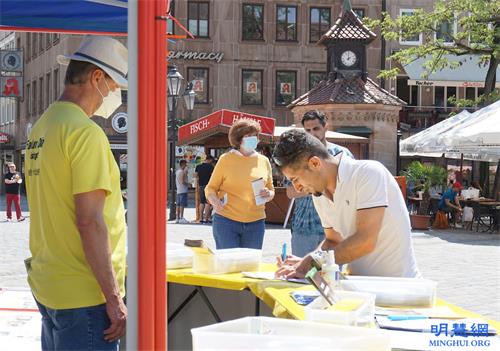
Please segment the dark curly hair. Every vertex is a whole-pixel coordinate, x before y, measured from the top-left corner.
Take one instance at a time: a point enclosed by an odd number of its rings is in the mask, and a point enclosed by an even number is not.
[[[324,127],[326,124],[327,119],[326,115],[322,112],[318,110],[310,110],[305,113],[302,118],[301,123],[303,126],[305,121],[314,120],[319,120],[320,124]]]
[[[294,169],[298,169],[304,159],[308,159],[313,156],[316,156],[322,159],[328,159],[330,156],[327,149],[317,138],[302,130],[298,129],[293,129],[281,134],[279,142],[275,147],[273,153],[273,159],[276,165],[281,169],[286,167],[290,167]]]

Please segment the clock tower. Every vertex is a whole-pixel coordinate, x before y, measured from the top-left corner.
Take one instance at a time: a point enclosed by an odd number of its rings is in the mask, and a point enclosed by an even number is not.
[[[336,78],[350,78],[359,77],[366,82],[367,72],[366,46],[374,40],[376,36],[372,31],[367,28],[352,10],[351,5],[349,0],[344,0],[342,13],[333,26],[322,37],[318,43],[325,46],[327,50],[327,74]]]
[[[293,111],[295,124],[299,124],[304,114],[312,110],[322,111],[328,117],[328,129],[361,138],[365,144],[358,146],[353,143],[334,141],[349,148],[362,158],[374,159],[382,162],[390,171],[395,172],[397,168],[397,125],[399,118],[399,112],[405,104],[401,99],[382,88],[372,79],[367,75],[367,46],[376,39],[376,35],[366,27],[352,10],[349,0],[343,0],[342,13],[331,28],[322,37],[317,43],[327,48],[327,78],[317,83],[313,88],[290,103],[288,107]]]

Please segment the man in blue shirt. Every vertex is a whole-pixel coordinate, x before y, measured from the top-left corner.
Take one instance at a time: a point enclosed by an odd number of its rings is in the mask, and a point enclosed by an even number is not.
[[[438,204],[439,211],[440,210],[451,214],[453,223],[458,226],[457,222],[459,217],[463,210],[460,204],[458,197],[459,192],[462,188],[461,182],[454,182],[452,187],[447,189],[443,194]]]
[[[285,180],[287,195],[290,199],[294,199],[294,213],[291,221],[292,245],[292,251],[293,255],[301,257],[315,250],[325,237],[325,232],[313,203],[311,194],[297,192],[288,180]],[[314,136],[322,142],[327,148],[329,153],[334,156],[343,153],[349,157],[354,158],[352,154],[347,148],[331,143],[326,140],[326,133],[328,129],[326,121],[328,120],[325,114],[317,110],[313,110],[305,113],[301,122],[306,132]]]

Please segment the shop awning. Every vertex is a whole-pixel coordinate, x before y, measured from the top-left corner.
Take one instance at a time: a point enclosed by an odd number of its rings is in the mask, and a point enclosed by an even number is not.
[[[271,141],[274,134],[275,124],[275,119],[270,117],[266,117],[240,112],[222,109],[180,127],[178,131],[178,141],[180,145],[184,144],[199,145],[204,144],[208,138],[226,135],[234,122],[240,119],[245,118],[256,120],[260,125],[262,129],[261,138],[267,141]]]
[[[22,1],[16,0],[0,0],[0,30],[22,30],[79,33],[91,34],[95,33],[120,35],[127,33],[127,0],[26,0]]]
[[[343,126],[345,127],[341,127],[337,128],[336,132],[340,133],[354,135],[352,136],[366,137],[368,138],[373,133],[372,129],[367,127],[361,126]]]
[[[484,83],[488,68],[489,66],[479,65],[479,55],[467,55],[459,56],[451,55],[443,55],[451,62],[460,62],[460,66],[456,69],[446,68],[431,74],[426,78],[423,77],[425,70],[424,66],[425,62],[429,61],[431,57],[419,58],[403,67],[409,78],[408,85],[437,86],[449,86],[472,87],[484,87]],[[496,77],[496,86],[500,88],[500,67],[498,67]]]

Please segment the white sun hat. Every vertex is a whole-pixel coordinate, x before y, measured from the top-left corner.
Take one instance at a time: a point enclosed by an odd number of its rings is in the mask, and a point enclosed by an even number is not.
[[[107,36],[86,36],[77,50],[71,55],[58,55],[57,60],[59,64],[68,65],[71,60],[84,61],[94,64],[103,70],[122,88],[126,89],[128,86],[127,76],[128,70],[128,49],[122,43],[117,40]]]

